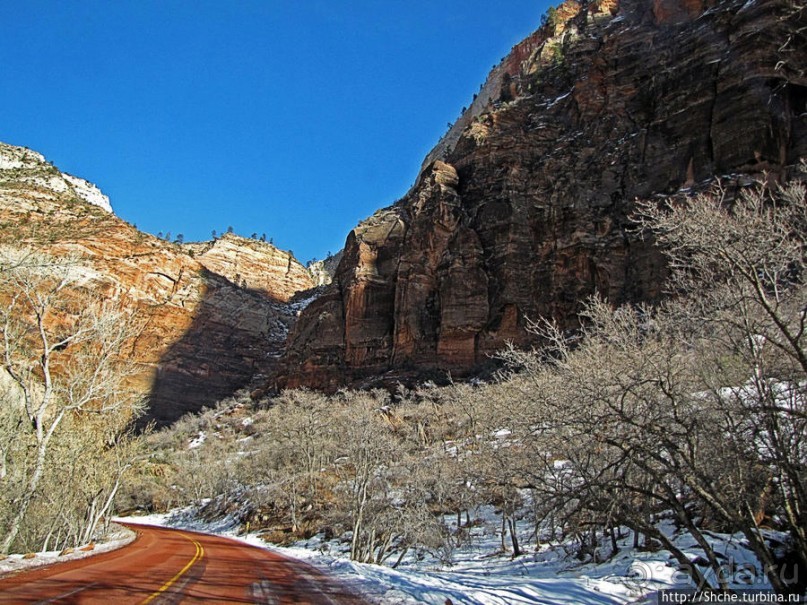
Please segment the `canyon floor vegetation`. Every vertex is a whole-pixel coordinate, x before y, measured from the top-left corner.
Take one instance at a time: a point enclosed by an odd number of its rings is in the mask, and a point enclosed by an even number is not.
[[[491,383],[362,392],[343,391],[331,396],[300,389],[254,401],[245,394],[144,438],[151,453],[117,496],[121,509],[159,511],[195,503],[202,518],[230,518],[247,530],[261,530],[268,541],[285,544],[314,535],[342,540],[354,561],[395,566],[412,553],[426,553],[446,563],[471,540],[480,509],[494,506],[500,523],[501,550],[515,557],[548,544],[559,544],[580,561],[601,562],[617,556],[628,538],[635,548],[665,551],[693,586],[708,590],[734,590],[738,581],[726,573],[726,557],[715,545],[716,534],[735,536],[755,557],[747,583],[785,593],[803,593],[807,582],[807,412],[807,291],[805,287],[807,212],[804,184],[797,180],[786,186],[762,184],[746,188],[716,186],[708,193],[639,205],[635,226],[661,246],[670,261],[669,297],[663,305],[613,308],[596,296],[586,303],[578,332],[562,333],[551,321],[537,320],[530,326],[545,345],[529,352],[512,348],[501,353],[502,371]],[[692,543],[686,551],[679,545],[682,534]],[[527,540],[518,528],[531,527]]]

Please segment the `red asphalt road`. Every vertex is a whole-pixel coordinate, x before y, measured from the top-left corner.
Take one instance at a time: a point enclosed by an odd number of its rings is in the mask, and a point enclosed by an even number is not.
[[[78,560],[65,562],[0,579],[0,603],[92,604],[115,605],[119,604],[160,605],[180,603],[250,603],[336,605],[362,605],[366,602],[311,566],[231,539],[185,531],[126,524],[138,533],[136,540],[121,549]]]

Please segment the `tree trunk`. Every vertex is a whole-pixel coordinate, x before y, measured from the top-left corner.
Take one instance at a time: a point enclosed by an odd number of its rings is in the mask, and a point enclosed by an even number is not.
[[[513,549],[513,559],[519,556],[522,554],[519,543],[516,529],[516,521],[514,517],[508,518],[508,522],[510,530],[511,541]]]
[[[391,566],[393,568],[391,569],[396,569],[400,564],[407,553],[408,553],[409,548],[407,545],[401,552],[395,563]]]
[[[0,552],[7,554],[17,537],[21,528],[22,523],[26,516],[34,495],[36,492],[44,472],[47,450],[47,441],[39,443],[34,471],[31,477],[15,514],[10,522],[8,532],[0,547]]]

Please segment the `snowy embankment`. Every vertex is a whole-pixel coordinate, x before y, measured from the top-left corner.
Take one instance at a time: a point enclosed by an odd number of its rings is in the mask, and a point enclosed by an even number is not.
[[[627,534],[618,542],[619,552],[610,557],[610,544],[602,548],[602,562],[581,562],[572,554],[570,545],[546,545],[514,559],[501,551],[501,535],[496,531],[500,522],[491,506],[479,510],[479,522],[473,528],[469,545],[460,547],[452,553],[453,564],[445,566],[436,558],[424,553],[409,555],[397,568],[352,562],[348,557],[349,545],[337,539],[325,541],[319,536],[297,543],[292,547],[269,546],[255,533],[241,534],[238,525],[231,517],[211,522],[201,521],[188,509],[165,515],[131,518],[133,522],[154,524],[226,535],[315,565],[380,605],[434,604],[473,605],[548,604],[600,605],[651,602],[649,596],[659,589],[691,587],[690,582],[667,550],[643,551],[632,548],[632,535]],[[714,534],[710,540],[726,562],[726,574],[733,588],[769,589],[752,554],[743,545],[740,537]],[[700,565],[700,550],[688,534],[676,535],[675,543],[689,554],[694,565]],[[530,533],[525,523],[523,539]],[[671,525],[666,533],[675,535]]]
[[[93,555],[116,550],[131,543],[136,537],[136,533],[125,527],[114,524],[106,541],[99,543],[93,543],[79,548],[62,551],[49,551],[24,554],[11,554],[4,559],[0,560],[0,576],[29,570],[39,567],[85,558]]]

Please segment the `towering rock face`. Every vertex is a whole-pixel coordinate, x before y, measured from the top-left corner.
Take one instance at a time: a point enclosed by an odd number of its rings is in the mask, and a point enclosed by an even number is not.
[[[142,233],[110,212],[108,201],[93,185],[60,172],[40,155],[27,149],[0,144],[0,246],[16,247],[27,246],[53,255],[76,254],[88,265],[88,287],[136,312],[145,325],[131,352],[141,369],[137,385],[149,401],[149,416],[161,423],[168,423],[184,414],[215,403],[256,378],[273,372],[295,314],[287,301],[298,291],[314,287],[313,279],[292,256],[267,244],[230,235],[213,242],[180,246]]]
[[[528,344],[525,317],[554,317],[567,327],[575,327],[581,302],[596,291],[615,303],[659,298],[665,270],[661,255],[633,232],[629,218],[635,200],[704,186],[715,177],[742,173],[780,177],[807,152],[807,94],[805,16],[781,0],[594,0],[587,2],[568,1],[549,14],[547,22],[494,68],[474,102],[428,156],[415,185],[402,200],[365,221],[350,234],[335,280],[326,293],[307,308],[292,331],[280,385],[332,388],[383,372],[450,370],[455,374],[474,370],[507,342]]]

